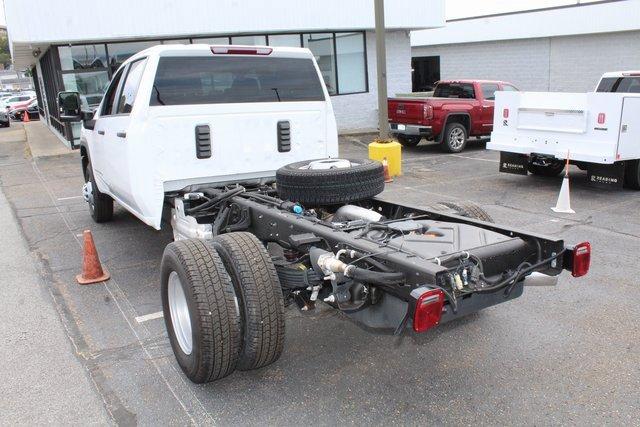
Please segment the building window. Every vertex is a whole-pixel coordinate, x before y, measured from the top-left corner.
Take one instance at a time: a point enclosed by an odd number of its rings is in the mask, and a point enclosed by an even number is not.
[[[109,77],[107,71],[95,71],[97,72],[67,73],[62,75],[64,87],[65,91],[76,91],[80,93],[84,108],[95,109],[99,104],[109,82]]]
[[[283,35],[268,35],[268,45],[276,47],[301,47],[301,38],[299,34],[285,34]]]
[[[303,46],[309,48],[314,55],[319,67],[329,94],[334,95],[338,94],[337,88],[336,63],[334,48],[334,40],[333,33],[313,33],[303,35]]]
[[[214,37],[210,38],[196,38],[192,39],[192,43],[197,44],[221,45],[226,45],[230,44],[230,40],[229,37]]]
[[[266,37],[263,35],[256,36],[241,36],[231,37],[231,45],[266,45]]]
[[[93,45],[65,46],[59,47],[59,54],[62,71],[71,70],[79,70],[101,68],[107,68],[107,58],[104,44],[95,44]]]
[[[112,43],[107,45],[109,60],[109,64],[112,73],[116,71],[125,60],[139,52],[150,47],[160,44],[160,41],[147,41],[143,42]]]
[[[338,85],[338,93],[345,94],[362,92],[366,92],[366,75],[364,37],[364,33],[336,33],[335,37]]]

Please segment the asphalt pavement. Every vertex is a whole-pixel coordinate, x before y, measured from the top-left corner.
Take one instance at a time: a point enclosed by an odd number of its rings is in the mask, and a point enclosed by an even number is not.
[[[557,288],[527,288],[522,297],[416,336],[396,337],[370,334],[334,311],[323,309],[305,315],[292,307],[287,313],[285,352],[277,363],[252,372],[238,372],[218,382],[196,386],[184,378],[171,352],[160,311],[159,266],[162,251],[171,238],[169,229],[157,233],[117,206],[113,223],[93,224],[80,194],[82,182],[78,153],[35,158],[26,157],[23,142],[0,142],[0,183],[30,256],[20,258],[33,266],[39,282],[27,279],[25,285],[40,286],[48,291],[46,301],[58,314],[50,323],[62,328],[66,337],[55,350],[74,356],[72,362],[87,374],[91,401],[100,401],[108,419],[102,419],[98,410],[93,421],[121,424],[285,425],[318,424],[554,425],[561,424],[600,425],[636,424],[640,416],[640,297],[637,258],[640,248],[640,194],[629,190],[606,191],[589,188],[584,171],[572,170],[572,202],[576,215],[564,215],[551,212],[562,179],[498,174],[498,155],[477,143],[459,155],[443,154],[437,147],[421,145],[403,152],[403,175],[388,185],[382,197],[424,206],[443,200],[471,200],[483,206],[499,223],[563,238],[572,243],[588,240],[593,244],[592,270],[580,280],[563,273]],[[81,287],[73,281],[81,266],[80,232],[91,228],[101,257],[113,278],[104,284]],[[341,137],[342,157],[364,157],[370,136]],[[26,391],[41,384],[26,378],[20,383]],[[2,280],[3,293],[12,298],[8,280]],[[5,395],[8,411],[13,394]],[[18,360],[15,370],[29,366]],[[65,393],[55,387],[49,393]],[[42,327],[28,323],[27,329]],[[78,351],[70,343],[81,343]],[[49,355],[40,354],[44,364]]]

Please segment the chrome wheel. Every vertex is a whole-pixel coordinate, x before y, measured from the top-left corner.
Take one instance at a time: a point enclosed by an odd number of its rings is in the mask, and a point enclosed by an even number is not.
[[[192,351],[193,341],[191,324],[188,306],[184,290],[177,272],[173,271],[169,274],[168,285],[168,302],[174,334],[182,351],[189,356]]]
[[[324,159],[320,160],[315,160],[303,165],[298,169],[317,170],[323,170],[336,169],[349,168],[353,166],[357,166],[358,164],[345,159]]]
[[[449,145],[451,149],[456,150],[460,150],[464,146],[465,140],[465,133],[463,129],[459,127],[454,127],[449,134]]]

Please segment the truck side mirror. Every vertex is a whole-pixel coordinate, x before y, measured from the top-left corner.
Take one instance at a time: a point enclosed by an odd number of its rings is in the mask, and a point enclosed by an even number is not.
[[[81,102],[79,93],[71,91],[58,92],[58,105],[60,116],[60,120],[63,122],[76,122],[82,120]]]

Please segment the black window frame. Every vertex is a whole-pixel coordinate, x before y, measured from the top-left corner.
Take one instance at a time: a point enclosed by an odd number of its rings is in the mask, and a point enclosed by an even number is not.
[[[115,113],[106,114],[106,109],[108,101],[108,95],[110,95],[111,88],[113,89],[114,97],[113,107],[110,112],[117,111],[120,89],[124,81],[124,78],[128,69],[128,64],[120,67],[115,73],[105,93],[101,102],[100,113],[99,118],[115,116],[117,114]]]

